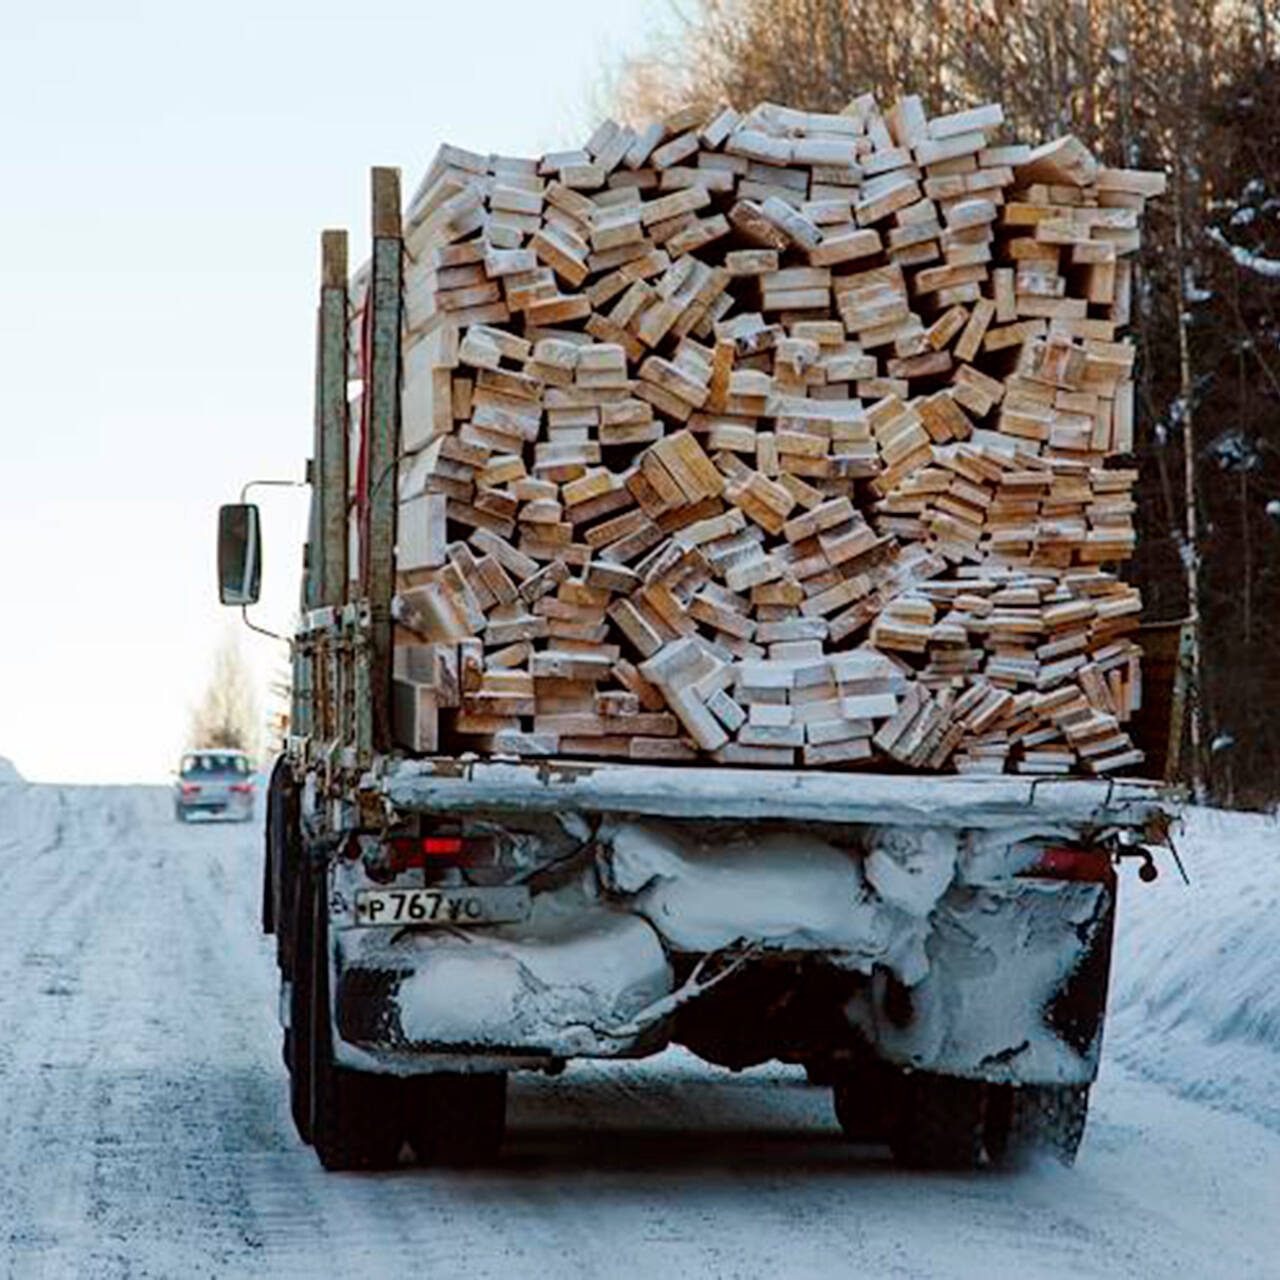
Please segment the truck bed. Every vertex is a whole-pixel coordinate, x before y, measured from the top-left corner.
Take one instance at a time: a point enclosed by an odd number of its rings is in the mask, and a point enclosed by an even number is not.
[[[865,772],[724,768],[679,769],[670,767],[553,760],[536,763],[511,763],[463,758],[401,760],[388,768],[381,783],[387,799],[399,809],[424,812],[515,814],[552,813],[619,813],[666,818],[877,824],[997,830],[1034,826],[1078,830],[1120,826],[1138,829],[1168,810],[1172,796],[1165,783],[1144,779],[1031,778],[1007,775],[926,777]]]

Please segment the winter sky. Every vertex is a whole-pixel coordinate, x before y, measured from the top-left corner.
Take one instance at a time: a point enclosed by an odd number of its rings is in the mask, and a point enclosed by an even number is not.
[[[162,780],[173,765],[219,638],[239,617],[217,606],[213,570],[215,509],[253,478],[299,478],[310,447],[313,333],[319,230],[335,225],[350,229],[354,264],[368,249],[368,167],[397,164],[412,190],[440,141],[518,155],[578,145],[590,129],[604,70],[666,12],[657,0],[484,0],[471,4],[250,0],[104,4],[81,2],[11,7],[0,47],[0,135],[5,139],[0,367],[6,397],[0,424],[0,748],[30,780]],[[285,627],[296,592],[304,498],[281,490],[264,497],[267,598],[259,620]],[[261,679],[284,663],[285,648],[240,631]]]

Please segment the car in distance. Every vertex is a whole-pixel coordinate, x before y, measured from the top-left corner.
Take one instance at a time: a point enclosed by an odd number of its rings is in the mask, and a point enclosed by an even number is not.
[[[254,811],[253,766],[249,756],[243,751],[228,749],[202,749],[188,752],[182,757],[174,794],[174,813],[177,821],[186,821],[194,813],[217,814],[247,821],[252,819]]]

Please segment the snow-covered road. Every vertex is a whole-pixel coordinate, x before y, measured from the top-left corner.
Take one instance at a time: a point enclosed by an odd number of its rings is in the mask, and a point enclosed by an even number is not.
[[[1280,1129],[1145,1080],[1132,996],[1121,1054],[1108,1057],[1078,1168],[1018,1175],[927,1176],[895,1170],[883,1149],[846,1146],[831,1115],[827,1096],[792,1069],[769,1068],[732,1076],[673,1053],[643,1065],[577,1066],[557,1080],[518,1079],[512,1088],[509,1139],[501,1168],[460,1173],[406,1168],[379,1176],[325,1175],[288,1124],[270,944],[258,934],[259,836],[256,827],[174,824],[163,791],[0,786],[0,870],[6,903],[0,950],[0,1275],[18,1277],[193,1276],[739,1277],[762,1276],[1280,1276]]]

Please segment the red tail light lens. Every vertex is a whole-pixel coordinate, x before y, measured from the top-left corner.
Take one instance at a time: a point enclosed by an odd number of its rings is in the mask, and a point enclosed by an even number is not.
[[[190,783],[182,783],[182,793],[185,795],[191,795],[199,792],[201,788],[198,784]]]
[[[458,856],[464,852],[464,840],[460,837],[429,837],[421,839],[421,849],[423,854],[427,856]]]
[[[1075,848],[1064,846],[1052,846],[1045,849],[1035,863],[1019,874],[1024,876],[1099,883],[1108,883],[1114,880],[1114,870],[1110,856],[1105,850],[1090,848]]]
[[[483,858],[490,850],[490,841],[485,839],[467,838],[459,836],[423,836],[419,837],[394,837],[389,841],[392,869],[397,872],[411,868],[424,868],[431,864],[451,863],[461,865],[469,865]]]
[[[499,851],[498,841],[493,836],[457,834],[457,825],[451,824],[441,833],[399,834],[390,836],[352,835],[343,848],[344,857],[362,861],[368,875],[380,883],[385,883],[406,871],[419,870],[424,872],[428,882],[449,878],[451,868],[486,869],[496,865]]]
[[[241,794],[248,794],[252,792],[252,784],[245,783],[239,784],[232,784],[230,788],[231,792]]]

